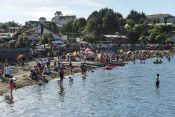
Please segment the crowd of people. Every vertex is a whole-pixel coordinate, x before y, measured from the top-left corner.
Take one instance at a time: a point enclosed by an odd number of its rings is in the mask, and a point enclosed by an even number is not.
[[[85,55],[90,53],[83,53],[83,55],[82,56],[77,54],[73,56],[70,55],[67,59],[64,54],[58,57],[58,60],[52,60],[53,62],[53,66],[51,63],[51,59],[50,56],[48,56],[44,58],[39,58],[32,59],[37,63],[31,68],[29,77],[30,79],[38,82],[42,81],[43,82],[48,82],[47,77],[48,76],[52,76],[53,73],[56,73],[59,78],[59,85],[63,85],[64,76],[65,74],[65,70],[70,72],[68,73],[71,75],[73,75],[74,66],[72,63],[72,61],[80,60],[82,61],[79,67],[80,71],[82,75],[82,79],[86,77],[87,66],[86,68],[86,60],[88,60],[87,56]],[[91,60],[96,61],[94,62],[104,63],[104,65],[109,65],[110,62],[114,62],[118,63],[127,61],[131,61],[135,62],[135,60],[139,59],[142,63],[146,58],[153,57],[157,57],[161,55],[156,53],[156,51],[137,50],[135,51],[130,51],[122,52],[124,51],[114,52],[105,51],[101,52],[93,51],[93,57],[91,57]],[[6,61],[0,62],[0,82],[5,82],[9,84],[10,91],[11,97],[12,99],[12,92],[15,87],[15,82],[13,78],[13,73],[11,68],[8,62],[8,60],[4,60]],[[159,75],[157,75],[156,82],[156,86],[158,89],[159,85]],[[170,54],[165,54],[168,60],[170,60],[171,59]],[[73,82],[73,79],[70,75],[69,79],[70,82]],[[65,65],[63,62],[63,61],[67,61],[69,65]],[[60,59],[60,58],[64,58],[65,59]],[[163,52],[162,55],[164,54]]]

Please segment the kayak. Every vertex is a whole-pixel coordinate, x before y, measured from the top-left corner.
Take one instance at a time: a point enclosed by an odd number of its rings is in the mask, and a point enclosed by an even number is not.
[[[112,70],[113,68],[113,67],[108,65],[104,68],[107,70]]]

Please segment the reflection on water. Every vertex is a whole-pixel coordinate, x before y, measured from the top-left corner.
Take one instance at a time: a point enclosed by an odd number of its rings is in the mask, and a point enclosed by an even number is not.
[[[68,78],[64,79],[63,85],[58,85],[58,81],[52,81],[47,84],[31,86],[20,89],[14,91],[14,104],[9,104],[4,102],[2,97],[0,97],[0,109],[1,117],[57,117],[61,116],[68,117],[87,117],[91,116],[96,117],[102,116],[131,117],[175,117],[175,87],[174,89],[175,80],[174,76],[175,76],[174,68],[175,60],[173,59],[169,62],[165,58],[163,64],[153,64],[153,59],[150,59],[144,62],[146,63],[141,65],[140,61],[132,62],[123,67],[117,67],[112,70],[104,71],[103,69],[99,69],[94,72],[89,72],[84,80],[80,74],[78,74],[73,76],[73,83],[70,83]],[[155,76],[158,72],[160,75],[160,87],[156,88],[155,82],[157,81]]]
[[[59,97],[62,102],[64,102],[64,97],[65,93],[63,85],[59,85],[60,89],[59,92]]]

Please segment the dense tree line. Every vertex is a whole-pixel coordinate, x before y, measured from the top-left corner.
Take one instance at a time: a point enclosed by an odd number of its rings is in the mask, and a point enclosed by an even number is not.
[[[138,43],[146,44],[149,43],[162,44],[169,43],[173,43],[170,36],[175,30],[175,26],[173,25],[167,25],[167,23],[168,17],[164,17],[164,25],[157,25],[158,22],[159,24],[159,19],[155,20],[153,24],[154,25],[148,25],[147,18],[145,14],[145,13],[132,10],[130,12],[126,18],[123,18],[122,14],[117,12],[115,12],[111,9],[107,8],[100,9],[102,10],[92,12],[87,19],[83,18],[80,18],[72,21],[67,24],[63,25],[63,27],[59,29],[54,22],[45,22],[42,26],[47,28],[53,32],[57,34],[68,35],[68,36],[79,37],[84,40],[90,42],[94,42],[92,43],[98,42],[104,40],[103,36],[109,34],[113,35],[117,32],[122,35],[126,35],[129,39],[129,41],[128,42],[133,44]],[[3,29],[4,31],[8,31],[10,26],[11,27],[15,27],[20,25],[19,24],[12,21],[13,22],[0,23],[0,29]],[[33,28],[33,27],[22,26],[14,36],[17,38],[21,35],[27,30]],[[47,35],[43,34],[44,35],[41,34],[42,41],[40,42],[45,43],[47,42]],[[19,37],[23,39],[23,36]]]
[[[144,44],[151,43],[156,43],[161,44],[168,43],[172,43],[171,38],[170,40],[170,35],[174,30],[175,32],[175,26],[173,25],[166,25],[167,23],[167,17],[164,18],[165,25],[157,25],[155,24],[160,22],[156,21],[153,25],[148,25],[147,19],[145,13],[141,12],[142,13],[132,10],[130,12],[126,18],[123,18],[122,14],[114,12],[112,9],[105,8],[98,11],[95,11],[91,13],[87,19],[81,18],[74,21],[70,22],[62,27],[61,32],[61,34],[74,34],[79,37],[80,37],[84,40],[91,42],[98,42],[99,40],[103,40],[103,35],[110,34],[116,34],[116,32],[119,32],[120,34],[127,35],[129,39],[129,43],[140,43]]]
[[[10,22],[0,23],[0,29],[4,31],[4,32],[8,32],[9,31],[9,27],[17,27],[21,26],[17,23],[13,21],[8,21]]]

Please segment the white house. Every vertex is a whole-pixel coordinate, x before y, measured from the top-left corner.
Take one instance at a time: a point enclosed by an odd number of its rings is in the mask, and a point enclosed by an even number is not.
[[[175,22],[175,16],[168,14],[151,14],[153,15],[149,15],[145,16],[147,17],[148,24],[161,23],[165,23],[165,17],[167,19],[167,23],[170,24],[174,24]]]
[[[54,15],[56,15],[52,18],[52,22],[55,22],[58,27],[62,27],[65,23],[66,24],[71,21],[77,19],[75,15],[71,15],[63,16],[62,12],[60,11],[56,11]]]

